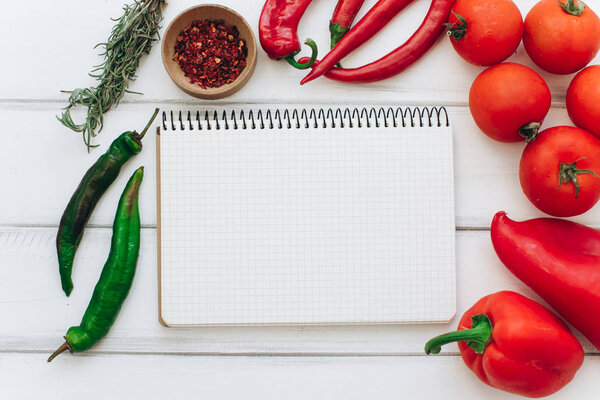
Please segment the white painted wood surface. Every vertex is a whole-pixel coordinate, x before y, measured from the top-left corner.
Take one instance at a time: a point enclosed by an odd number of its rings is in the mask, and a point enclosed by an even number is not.
[[[124,0],[37,2],[3,2],[0,24],[4,55],[0,78],[0,118],[2,122],[0,220],[0,316],[0,397],[5,398],[69,398],[78,393],[91,398],[164,398],[175,393],[181,398],[196,396],[212,399],[249,398],[365,398],[392,399],[405,395],[422,399],[515,398],[483,385],[463,366],[455,346],[448,346],[441,356],[423,357],[422,348],[428,338],[456,327],[457,318],[447,324],[427,325],[319,327],[262,327],[166,329],[157,322],[154,140],[145,141],[145,150],[128,166],[98,205],[77,255],[74,276],[75,290],[69,299],[60,292],[54,245],[57,224],[66,202],[83,173],[119,132],[143,126],[154,107],[209,107],[214,104],[185,96],[172,84],[163,68],[157,47],[138,67],[139,78],[129,88],[145,95],[126,94],[123,104],[106,115],[106,126],[96,142],[102,147],[88,156],[79,137],[63,127],[54,119],[68,96],[59,91],[95,83],[85,74],[100,60],[92,46],[106,38],[112,24],[109,18],[120,15]],[[481,69],[466,64],[453,51],[445,37],[418,64],[393,79],[371,84],[343,84],[322,79],[302,87],[298,85],[303,73],[269,60],[261,50],[255,75],[243,90],[217,104],[235,107],[276,103],[291,107],[320,104],[409,105],[447,105],[454,128],[457,237],[457,316],[483,295],[506,288],[540,299],[506,271],[493,252],[487,228],[495,211],[504,210],[517,220],[543,215],[527,202],[518,185],[517,170],[522,144],[502,144],[491,141],[477,130],[466,107],[469,85]],[[141,163],[148,167],[141,194],[142,248],[136,280],[122,311],[110,334],[86,355],[63,355],[48,366],[44,358],[59,344],[67,327],[79,322],[106,256],[116,201],[127,176]],[[350,66],[372,60],[404,40],[419,24],[430,2],[419,0],[405,10],[384,32],[345,61]],[[574,381],[553,398],[591,398],[599,389],[596,377],[600,369],[598,352],[582,339],[588,357]],[[327,22],[335,1],[314,1],[300,27],[300,37],[312,36],[325,50],[328,41]],[[552,90],[553,106],[544,126],[569,123],[564,106],[564,93],[572,76],[560,77],[541,72]],[[241,12],[255,29],[262,1],[222,0],[222,4]],[[172,0],[165,10],[165,26],[175,15],[196,2]],[[600,227],[599,207],[574,220]],[[510,60],[534,67],[521,46]],[[524,15],[536,1],[516,1]],[[600,0],[590,0],[588,5],[600,12]],[[376,1],[367,0],[361,15]]]

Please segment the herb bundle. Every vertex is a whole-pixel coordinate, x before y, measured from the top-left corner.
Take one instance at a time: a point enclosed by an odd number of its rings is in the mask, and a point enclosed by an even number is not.
[[[125,5],[123,15],[118,18],[107,41],[96,46],[104,46],[105,50],[102,54],[104,61],[93,69],[90,75],[98,80],[99,84],[95,87],[74,89],[70,92],[69,102],[61,116],[57,117],[61,123],[76,132],[81,132],[87,149],[98,146],[91,143],[93,137],[97,135],[96,129],[101,132],[103,124],[103,114],[113,106],[117,106],[126,91],[130,80],[135,80],[135,72],[143,55],[150,52],[152,44],[156,39],[162,17],[162,6],[165,0],[135,0],[133,4]],[[79,105],[88,107],[86,121],[81,124],[75,124],[71,116],[71,108]]]

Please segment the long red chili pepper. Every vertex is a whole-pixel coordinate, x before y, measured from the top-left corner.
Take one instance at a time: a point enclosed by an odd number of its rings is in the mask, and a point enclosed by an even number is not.
[[[294,60],[294,56],[300,51],[301,47],[297,33],[298,24],[306,9],[312,0],[267,0],[264,5],[260,16],[259,25],[259,37],[261,45],[269,57],[276,60],[284,59],[294,67],[300,69],[310,68],[316,59],[317,55],[317,47],[315,42],[311,39],[307,39],[304,43],[312,48],[311,62],[301,64]]]
[[[519,222],[509,219],[504,212],[499,212],[494,216],[491,226],[491,237],[494,248],[499,258],[513,274],[531,288],[570,323],[589,339],[596,348],[600,349],[600,232],[584,225],[569,221],[553,218],[540,218]]]
[[[349,82],[372,82],[382,80],[398,74],[410,66],[432,47],[438,38],[445,30],[443,23],[446,22],[451,9],[456,0],[433,0],[428,12],[419,28],[415,32],[406,42],[385,56],[375,61],[360,67],[350,69],[342,68],[331,68],[340,60],[332,56],[325,65],[321,62],[315,62],[313,69],[301,82],[301,85],[324,74],[330,79]],[[332,51],[325,58],[338,49],[344,40],[349,40],[353,30],[357,28],[358,24],[350,30]]]
[[[329,28],[331,35],[331,46],[332,50],[337,43],[349,30],[356,16],[363,4],[365,0],[339,0],[330,21]]]
[[[347,55],[362,45],[389,23],[400,11],[414,0],[379,0],[367,13],[338,43],[308,75],[302,80],[301,85],[316,78],[326,72],[337,64],[342,59]]]
[[[498,389],[528,397],[543,397],[554,393],[571,381],[583,362],[584,354],[582,347],[563,322],[550,311],[540,304],[515,292],[502,291],[484,297],[465,312],[459,323],[458,330],[432,339],[425,345],[425,352],[436,354],[440,352],[442,345],[457,341],[464,362],[477,376],[483,382]]]

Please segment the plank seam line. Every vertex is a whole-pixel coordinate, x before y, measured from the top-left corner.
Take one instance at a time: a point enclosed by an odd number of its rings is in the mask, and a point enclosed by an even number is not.
[[[0,229],[9,229],[13,228],[18,229],[36,228],[49,229],[58,229],[58,224],[0,224]],[[484,226],[456,226],[456,232],[469,231],[489,231],[491,228]],[[112,229],[112,225],[100,224],[90,224],[86,226],[86,229]],[[156,224],[143,224],[140,226],[144,229],[156,229]]]
[[[249,357],[272,358],[283,357],[306,358],[316,357],[331,358],[365,358],[388,357],[428,357],[423,353],[361,353],[341,352],[337,353],[321,352],[309,352],[305,353],[299,352],[177,352],[173,351],[169,352],[151,351],[124,351],[108,350],[106,351],[90,351],[78,354],[75,356],[115,355],[144,356],[170,356],[193,357]],[[51,354],[54,349],[46,350],[0,350],[0,354],[40,354],[47,355]],[[451,357],[456,358],[460,357],[460,353],[456,352],[449,352],[435,355],[430,357]],[[585,353],[585,357],[599,357],[600,353]]]
[[[198,107],[198,103],[192,100],[180,99],[165,99],[148,98],[144,99],[124,99],[119,103],[132,105],[139,104],[161,104],[191,106]],[[55,104],[58,106],[57,113],[64,107],[67,99],[28,99],[6,98],[0,98],[0,105],[16,105]],[[288,100],[272,99],[270,100],[244,100],[244,105],[259,105],[266,104],[289,105],[302,105],[293,100]],[[412,101],[410,102],[395,102],[393,106],[428,106],[434,104],[438,104],[434,101]],[[445,101],[443,106],[447,107],[468,108],[468,102],[464,101]],[[332,106],[347,105],[355,105],[355,102],[338,102],[325,100],[321,102],[319,99],[319,104]],[[558,109],[566,109],[564,99],[557,101],[552,101],[551,107]],[[239,107],[240,103],[224,102],[213,103],[216,107],[227,106]],[[391,101],[382,101],[380,102],[370,102],[366,105],[389,105]]]

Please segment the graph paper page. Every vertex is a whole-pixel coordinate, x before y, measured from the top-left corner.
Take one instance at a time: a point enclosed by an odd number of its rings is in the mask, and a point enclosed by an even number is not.
[[[452,137],[450,128],[363,128],[330,129],[163,132],[160,136],[160,301],[162,321],[169,326],[236,324],[344,324],[430,322],[449,320],[455,313],[454,215]]]

